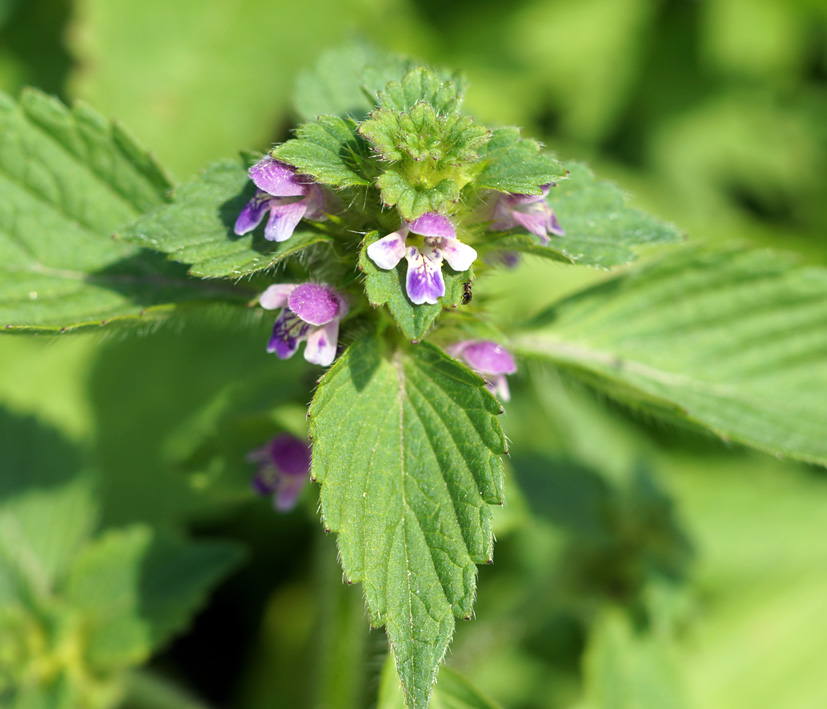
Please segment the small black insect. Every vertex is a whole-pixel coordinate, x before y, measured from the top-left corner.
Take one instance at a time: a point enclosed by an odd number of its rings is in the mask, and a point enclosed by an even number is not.
[[[467,305],[472,299],[472,285],[470,280],[463,283],[463,293],[461,301],[463,305]]]

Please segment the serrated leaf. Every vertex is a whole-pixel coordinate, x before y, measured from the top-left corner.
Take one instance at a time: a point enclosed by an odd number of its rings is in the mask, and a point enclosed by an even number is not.
[[[646,213],[626,206],[624,193],[611,182],[596,180],[594,175],[584,164],[572,164],[570,178],[560,182],[550,190],[547,198],[565,232],[564,237],[553,236],[547,248],[558,252],[575,263],[606,268],[628,263],[638,258],[632,247],[681,241],[683,234],[673,225],[665,223]]]
[[[233,225],[247,201],[254,195],[255,189],[243,165],[237,161],[225,161],[209,166],[200,177],[185,183],[175,190],[172,203],[145,215],[118,235],[123,240],[146,246],[166,254],[170,259],[190,265],[189,273],[204,278],[237,277],[273,267],[307,247],[327,242],[329,238],[325,234],[300,227],[286,242],[265,241],[261,228],[240,237],[233,232]]]
[[[560,366],[610,396],[642,410],[704,427],[721,436],[776,454],[827,465],[827,408],[823,405],[827,394],[827,269],[799,266],[787,258],[773,252],[735,249],[723,251],[682,251],[651,265],[627,273],[557,304],[538,319],[536,333],[527,328],[514,338],[511,345],[524,356],[539,357]]]
[[[430,104],[438,114],[442,115],[457,112],[462,99],[462,87],[453,79],[456,77],[446,78],[424,67],[417,67],[410,71],[399,81],[391,81],[378,95],[379,106],[398,113],[410,112],[417,104],[424,103]]]
[[[456,309],[462,300],[463,284],[473,279],[473,269],[464,272],[456,273],[444,262],[442,271],[445,284],[445,295],[440,298],[438,304],[426,304],[416,305],[407,297],[406,286],[407,263],[404,259],[393,269],[387,270],[379,269],[367,255],[366,251],[368,246],[380,238],[378,232],[372,232],[365,236],[358,265],[365,275],[365,291],[371,305],[378,307],[386,304],[399,327],[407,339],[418,342],[423,339],[443,309]]]
[[[566,168],[550,155],[542,152],[540,144],[536,140],[522,138],[518,128],[509,127],[495,130],[485,145],[479,149],[480,170],[474,184],[481,188],[516,194],[541,194],[541,186],[555,182],[565,177],[567,173]]]
[[[296,137],[274,148],[271,154],[279,160],[295,167],[303,174],[312,176],[317,182],[337,188],[370,185],[369,176],[373,169],[369,162],[369,152],[363,140],[356,132],[356,122],[329,115],[319,117],[317,121],[301,124],[296,131]]]
[[[428,212],[444,213],[459,197],[459,191],[455,182],[450,179],[443,180],[432,187],[421,185],[412,184],[403,176],[391,168],[382,174],[377,181],[377,185],[380,189],[382,200],[387,207],[396,206],[398,210],[404,219],[411,221]]]
[[[217,542],[186,542],[161,536],[144,525],[127,529],[108,532],[93,543],[78,557],[66,581],[65,599],[83,613],[87,623],[87,660],[97,670],[112,670],[141,662],[184,628],[202,604],[209,589],[240,560],[241,553],[236,545]]]
[[[373,626],[386,626],[409,709],[426,709],[438,667],[453,633],[455,617],[470,617],[474,595],[477,563],[490,561],[493,546],[490,505],[502,502],[503,469],[499,455],[505,452],[505,438],[495,417],[501,410],[497,401],[484,388],[482,379],[428,343],[393,350],[376,336],[366,336],[354,343],[323,377],[309,411],[310,429],[314,442],[312,475],[321,485],[321,508],[325,527],[337,532],[341,561],[348,581],[362,582]]]
[[[19,104],[0,93],[0,248],[0,325],[9,330],[52,330],[96,324],[115,319],[138,317],[153,309],[179,303],[228,297],[211,286],[186,277],[183,270],[135,247],[111,241],[110,234],[145,211],[165,203],[170,184],[155,161],[122,130],[80,103],[70,110],[56,100],[35,91],[24,92]]]
[[[500,709],[500,706],[487,697],[466,678],[449,667],[442,667],[439,674],[439,680],[434,689],[429,709]],[[377,709],[405,709],[404,698],[399,681],[396,675],[392,654],[389,654],[383,667],[381,676]]]

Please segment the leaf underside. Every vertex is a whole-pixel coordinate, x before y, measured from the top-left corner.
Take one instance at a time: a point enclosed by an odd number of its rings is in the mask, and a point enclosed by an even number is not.
[[[776,252],[737,249],[723,251],[684,250],[654,264],[623,275],[559,303],[539,318],[540,331],[517,334],[511,344],[524,356],[536,356],[555,363],[608,394],[645,411],[693,423],[724,437],[776,454],[827,465],[827,334],[827,269],[802,267]]]
[[[490,504],[502,503],[502,464],[499,455],[505,452],[505,440],[496,418],[501,408],[479,377],[428,343],[393,351],[376,336],[366,336],[354,343],[323,378],[310,409],[310,429],[314,442],[312,475],[321,485],[322,518],[327,529],[337,532],[342,565],[349,582],[362,582],[372,625],[386,627],[410,709],[426,708],[438,667],[453,633],[455,617],[470,618],[475,590],[477,563],[490,562],[493,546]]]

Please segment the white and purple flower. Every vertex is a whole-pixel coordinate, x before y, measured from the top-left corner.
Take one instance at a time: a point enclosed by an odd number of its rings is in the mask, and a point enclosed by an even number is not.
[[[272,496],[275,509],[285,512],[293,509],[304,486],[308,480],[311,460],[309,443],[289,434],[281,434],[262,446],[251,451],[247,456],[247,461],[258,464],[257,472],[251,481],[252,490],[262,496]]]
[[[551,184],[541,186],[542,195],[503,194],[498,197],[493,206],[492,215],[493,222],[488,229],[496,231],[505,231],[518,227],[522,227],[539,237],[543,245],[547,245],[550,241],[549,234],[563,236],[565,232],[560,225],[553,210],[546,200]]]
[[[248,174],[258,189],[257,193],[244,207],[236,220],[234,231],[238,236],[243,235],[255,229],[269,210],[269,216],[264,232],[265,239],[280,242],[290,238],[299,222],[303,219],[321,221],[327,218],[324,211],[325,206],[323,189],[309,177],[297,174],[294,168],[278,161],[267,155],[249,169]]]
[[[479,340],[466,340],[454,344],[448,347],[447,352],[453,356],[464,361],[469,367],[481,375],[487,382],[486,388],[505,402],[510,400],[510,393],[506,376],[516,372],[516,364],[512,356],[505,348],[493,341]]]
[[[304,283],[300,284],[278,284],[268,287],[260,297],[259,302],[262,307],[269,310],[282,309],[274,324],[273,333],[267,345],[267,352],[275,352],[280,359],[287,359],[293,355],[302,341],[307,341],[304,356],[307,361],[323,366],[331,365],[336,355],[340,319],[347,315],[348,307],[343,297],[331,287],[323,284]]]
[[[474,249],[458,240],[453,226],[447,217],[434,213],[427,213],[367,247],[367,256],[380,268],[385,270],[394,269],[404,256],[408,263],[406,290],[409,298],[415,304],[435,304],[438,298],[444,295],[445,287],[442,271],[442,260],[446,261],[453,270],[459,272],[468,270],[478,255]],[[410,233],[423,237],[421,245],[407,244]]]

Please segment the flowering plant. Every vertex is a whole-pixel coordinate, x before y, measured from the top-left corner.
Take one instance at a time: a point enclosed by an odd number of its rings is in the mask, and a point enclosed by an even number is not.
[[[540,283],[513,317],[496,310],[497,274],[525,259],[544,265],[551,280],[565,267],[588,266],[606,270],[634,262],[639,247],[681,241],[678,229],[627,205],[623,193],[577,162],[564,162],[515,127],[485,127],[463,111],[464,79],[454,74],[394,57],[347,51],[331,55],[305,76],[299,92],[315,98],[291,138],[256,154],[216,163],[185,184],[173,185],[154,159],[120,128],[81,106],[71,110],[38,93],[0,103],[0,161],[14,208],[0,212],[8,273],[0,298],[4,331],[62,333],[161,320],[190,306],[220,303],[244,334],[202,347],[187,361],[205,368],[216,351],[233,376],[200,413],[178,411],[176,435],[164,450],[193,475],[194,487],[228,507],[248,498],[250,485],[286,513],[304,501],[334,538],[347,583],[361,583],[371,627],[386,629],[391,657],[381,690],[392,707],[397,677],[407,709],[423,709],[453,678],[433,690],[457,623],[473,617],[479,564],[494,563],[495,511],[504,505],[509,444],[500,422],[506,404],[520,416],[549,368],[637,411],[713,432],[724,438],[809,462],[825,463],[823,399],[808,393],[792,404],[778,389],[811,391],[801,363],[816,359],[824,337],[791,332],[784,324],[820,322],[827,279],[815,270],[799,282],[795,263],[748,249],[674,249],[642,267],[635,266],[556,303],[547,303]],[[206,588],[240,560],[237,550],[216,544],[183,548],[173,523],[162,531],[144,528],[94,537],[91,525],[65,546],[92,549],[44,567],[0,547],[14,571],[0,572],[0,592],[14,598],[5,657],[26,656],[15,665],[15,682],[30,682],[44,666],[48,681],[76,692],[62,706],[116,706],[130,666],[146,659],[191,616]],[[595,491],[594,538],[583,546],[579,573],[608,597],[643,603],[651,577],[681,577],[689,556],[688,546],[659,490],[641,473],[625,488]],[[37,652],[40,621],[70,607],[56,645]],[[185,575],[170,604],[142,602],[178,570]],[[136,577],[145,567],[147,583],[105,594],[107,579]],[[534,438],[545,431],[536,403],[525,417]],[[2,530],[27,527],[0,507]],[[779,337],[766,345],[763,326],[776,328]],[[613,546],[601,536],[606,528],[623,542]]]

